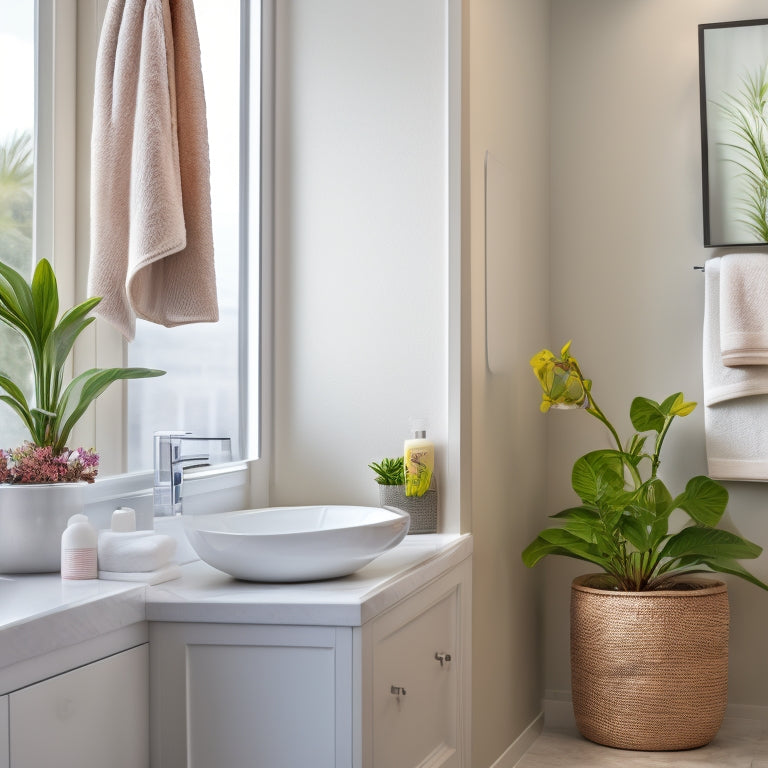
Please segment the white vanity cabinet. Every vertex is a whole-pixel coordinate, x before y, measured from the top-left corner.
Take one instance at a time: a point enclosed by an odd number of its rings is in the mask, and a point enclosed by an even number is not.
[[[155,768],[364,768],[469,768],[469,694],[471,557],[463,557],[441,570],[434,565],[421,582],[416,567],[369,590],[360,600],[359,622],[345,625],[287,624],[152,620],[150,627],[151,765]],[[322,613],[316,604],[305,608],[308,621],[319,621]],[[351,583],[341,579],[335,587],[342,595]]]
[[[0,768],[9,768],[9,732],[8,709],[8,696],[0,696]]]
[[[1,699],[0,712],[6,712],[5,748],[0,755],[0,765],[12,768],[41,768],[48,766],[60,768],[145,768],[148,764],[148,646],[144,644],[12,692]],[[10,757],[10,763],[3,763],[2,754]],[[0,729],[0,745],[3,745],[3,733]]]
[[[469,620],[461,615],[462,584],[449,578],[415,595],[363,627],[363,646],[367,664],[363,676],[363,693],[370,699],[363,720],[370,728],[364,742],[364,765],[376,768],[399,768],[424,765],[457,768],[463,765],[461,754],[462,685],[461,674],[463,662],[462,620]]]

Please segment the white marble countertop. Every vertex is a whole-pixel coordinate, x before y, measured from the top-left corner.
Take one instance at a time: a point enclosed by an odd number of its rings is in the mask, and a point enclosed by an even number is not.
[[[359,626],[470,555],[472,551],[471,535],[447,534],[408,535],[398,546],[380,556],[356,573],[339,579],[295,584],[270,584],[239,581],[199,561],[182,566],[183,578],[148,588],[147,595],[147,619],[151,621]]]
[[[121,631],[144,622],[146,618],[145,597],[146,587],[140,584],[94,580],[72,581],[62,580],[58,574],[0,576],[0,693],[56,672],[61,664],[48,665],[49,657],[58,654],[63,665],[80,663],[80,654],[61,652],[75,647],[111,649],[109,641],[98,643],[100,639],[117,637]],[[131,638],[142,637],[133,632]]]
[[[0,576],[0,694],[88,660],[89,656],[146,641],[146,621],[168,621],[359,626],[472,553],[472,536],[455,534],[408,535],[403,542],[356,573],[340,579],[300,584],[265,584],[238,581],[198,560],[182,566],[182,578],[152,587],[137,583],[96,580],[65,581],[57,574]]]

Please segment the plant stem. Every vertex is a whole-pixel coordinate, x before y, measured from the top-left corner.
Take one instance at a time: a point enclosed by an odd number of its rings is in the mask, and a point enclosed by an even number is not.
[[[586,411],[600,420],[610,431],[616,443],[618,450],[623,453],[621,441],[618,434],[613,426],[600,408],[591,392],[587,387],[582,373],[578,364],[572,357],[571,362],[572,367],[576,372],[583,387],[589,404]]]
[[[603,423],[609,430],[616,444],[617,448],[622,460],[632,476],[636,489],[642,485],[642,480],[637,469],[631,462],[626,459],[626,453],[622,445],[621,440],[616,430],[613,426],[597,403],[590,389],[587,388],[583,375],[577,362],[571,358],[571,365],[576,372],[583,387],[589,404],[585,410]]]
[[[674,418],[674,415],[667,417],[664,425],[661,431],[658,433],[652,458],[651,478],[655,478],[660,464],[660,455],[663,442]]]

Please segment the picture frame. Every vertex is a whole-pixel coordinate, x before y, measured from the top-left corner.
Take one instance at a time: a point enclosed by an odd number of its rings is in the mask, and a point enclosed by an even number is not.
[[[768,243],[768,165],[762,161],[768,161],[768,108],[762,108],[762,123],[755,93],[759,86],[768,84],[768,18],[703,24],[698,25],[704,246],[708,247],[764,245]]]

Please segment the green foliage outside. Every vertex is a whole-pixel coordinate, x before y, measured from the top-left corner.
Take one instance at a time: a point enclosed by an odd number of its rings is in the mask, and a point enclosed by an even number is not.
[[[31,132],[11,134],[0,146],[0,262],[12,267],[28,279],[32,272],[33,250],[34,157]],[[0,322],[0,371],[15,374],[23,390],[31,395],[32,379],[25,362],[27,353],[23,339]],[[21,424],[17,426],[15,416],[4,405],[0,405],[0,429],[10,445],[19,443],[26,434]]]

